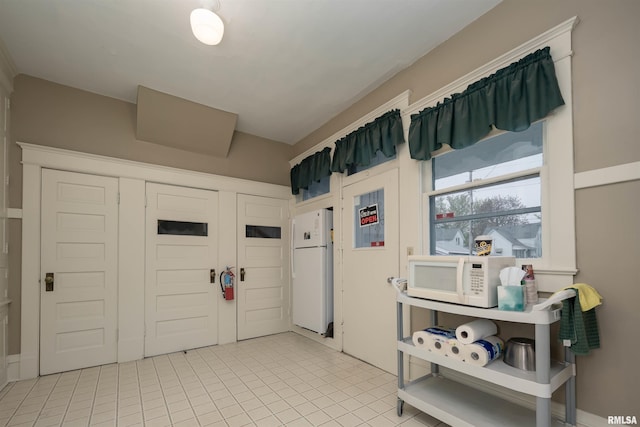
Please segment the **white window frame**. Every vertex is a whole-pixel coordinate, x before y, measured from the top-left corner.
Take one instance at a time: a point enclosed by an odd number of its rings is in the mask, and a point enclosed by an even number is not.
[[[316,195],[317,196],[312,196],[306,199],[304,199],[305,195],[309,190],[304,188],[300,188],[299,193],[299,194],[295,196],[295,199],[296,203],[304,203],[321,198],[325,197],[330,194],[331,194],[331,176],[327,176],[329,177],[324,177],[329,179],[329,189],[327,192]]]
[[[542,167],[536,167],[534,168],[524,169],[514,172],[489,178],[482,179],[481,181],[476,180],[462,184],[454,185],[436,190],[430,190],[432,187],[432,174],[426,179],[425,194],[428,204],[430,197],[453,194],[459,194],[464,191],[473,190],[483,187],[502,184],[521,179],[534,178],[538,178],[542,181],[541,174]],[[532,264],[541,258],[520,258],[521,264]],[[543,142],[542,153],[544,160],[544,150],[545,126],[543,123],[542,134],[542,138]],[[433,157],[436,157],[443,155],[454,150],[449,149]],[[425,224],[431,231],[431,216]],[[495,241],[494,244],[495,253],[500,254],[502,249],[495,247]],[[540,208],[542,211],[542,195],[540,201]],[[503,216],[505,212],[495,212]],[[471,241],[475,236],[468,236]],[[542,183],[541,181],[540,186],[540,190],[542,190]],[[485,138],[490,139],[494,135]],[[431,160],[428,165],[432,165]],[[470,247],[471,243],[466,244]],[[510,132],[501,132],[505,134]],[[486,141],[490,144],[492,142]]]
[[[435,106],[437,102],[453,93],[460,93],[470,84],[545,46],[550,46],[550,52],[554,61],[558,82],[566,105],[558,108],[545,118],[545,132],[543,146],[544,165],[540,168],[541,188],[542,237],[542,258],[517,258],[517,264],[533,264],[539,289],[543,291],[553,292],[573,283],[573,276],[577,273],[576,262],[574,190],[573,133],[571,67],[571,33],[578,21],[577,16],[568,20],[457,80],[436,92],[409,106],[406,115],[413,114],[427,107]],[[423,190],[421,212],[423,235],[423,248],[429,248],[429,196],[434,194],[432,185],[431,160],[423,164],[421,181]]]

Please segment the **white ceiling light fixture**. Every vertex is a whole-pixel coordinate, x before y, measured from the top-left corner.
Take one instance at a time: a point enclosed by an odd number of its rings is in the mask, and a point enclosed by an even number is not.
[[[223,37],[224,31],[224,24],[220,17],[211,10],[204,8],[197,8],[191,12],[190,20],[192,31],[195,37],[201,42],[208,45],[216,45],[220,43]],[[219,6],[218,1],[217,4],[214,10],[218,10]]]

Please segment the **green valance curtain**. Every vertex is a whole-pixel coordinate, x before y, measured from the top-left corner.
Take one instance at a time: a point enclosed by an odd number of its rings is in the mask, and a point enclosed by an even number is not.
[[[330,168],[331,164],[330,148],[326,146],[326,148],[307,157],[298,164],[293,167],[290,172],[291,186],[293,195],[299,194],[299,189],[308,189],[308,187],[311,183],[320,181],[324,177],[328,176],[332,173]]]
[[[331,167],[331,171],[343,173],[350,165],[368,166],[376,155],[379,150],[387,157],[391,157],[396,154],[396,146],[401,143],[404,143],[404,136],[400,114],[400,110],[396,109],[388,112],[347,135],[336,142]]]
[[[427,160],[431,158],[432,153],[446,144],[455,149],[461,149],[476,143],[490,132],[492,125],[499,129],[510,131],[521,131],[527,129],[531,123],[544,117],[555,108],[564,104],[559,88],[549,47],[545,47],[528,55],[491,75],[468,86],[462,93],[454,94],[440,102],[436,106],[427,108],[411,116],[409,135],[409,146],[411,158],[419,160]]]

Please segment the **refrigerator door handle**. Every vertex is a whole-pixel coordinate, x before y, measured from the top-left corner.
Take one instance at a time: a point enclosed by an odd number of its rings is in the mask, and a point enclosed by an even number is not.
[[[295,278],[294,259],[295,252],[294,247],[294,243],[295,223],[295,219],[292,219],[291,223],[290,244],[290,263],[291,279]]]

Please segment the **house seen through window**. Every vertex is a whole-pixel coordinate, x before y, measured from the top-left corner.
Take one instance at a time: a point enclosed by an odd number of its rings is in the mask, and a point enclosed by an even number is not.
[[[540,169],[543,164],[543,140],[544,122],[539,122],[522,132],[507,132],[487,139],[464,149],[450,151],[431,159],[432,187],[429,192],[430,232],[430,253],[436,255],[473,255],[473,239],[481,234],[493,237],[493,254],[521,258],[538,258],[542,256],[541,186]]]

